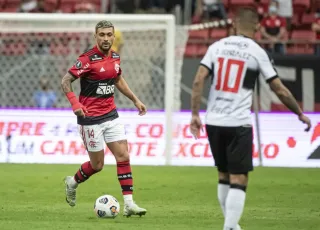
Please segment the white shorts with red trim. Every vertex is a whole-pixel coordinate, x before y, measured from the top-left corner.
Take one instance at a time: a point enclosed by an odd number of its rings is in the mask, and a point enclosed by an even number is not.
[[[95,152],[100,151],[105,149],[105,144],[122,140],[126,140],[127,139],[125,131],[124,125],[120,123],[118,118],[111,121],[107,121],[101,124],[93,125],[78,125],[79,130],[83,143],[87,150],[91,152]]]

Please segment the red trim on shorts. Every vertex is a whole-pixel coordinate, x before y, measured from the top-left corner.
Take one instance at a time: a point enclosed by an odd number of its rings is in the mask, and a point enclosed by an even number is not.
[[[80,127],[81,131],[80,129],[81,134],[84,144],[85,147],[88,152],[87,141],[86,143],[85,132],[83,126],[81,125]]]

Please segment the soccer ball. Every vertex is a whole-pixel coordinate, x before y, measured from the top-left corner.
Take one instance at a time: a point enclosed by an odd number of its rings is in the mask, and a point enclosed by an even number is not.
[[[97,198],[94,205],[94,211],[99,218],[114,218],[119,214],[120,210],[120,205],[116,198],[110,195],[104,195]]]

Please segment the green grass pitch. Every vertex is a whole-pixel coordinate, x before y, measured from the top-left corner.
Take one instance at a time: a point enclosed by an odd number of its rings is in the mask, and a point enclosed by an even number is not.
[[[99,229],[118,230],[151,230],[214,229],[221,230],[223,221],[221,212],[216,197],[216,186],[217,176],[216,169],[212,167],[155,167],[133,166],[133,171],[135,191],[135,200],[139,205],[148,209],[147,216],[126,218],[121,215],[114,219],[99,219],[94,216],[93,205],[96,198],[101,195],[108,194],[114,195],[123,204],[120,188],[117,179],[115,166],[106,166],[102,172],[94,176],[78,187],[77,206],[73,208],[69,207],[65,201],[63,179],[65,175],[73,175],[79,165],[62,165],[0,164],[0,230],[7,230],[95,230]],[[246,230],[307,230],[320,229],[320,174],[319,169],[256,168],[250,176],[250,184],[248,188],[246,207],[240,224]]]

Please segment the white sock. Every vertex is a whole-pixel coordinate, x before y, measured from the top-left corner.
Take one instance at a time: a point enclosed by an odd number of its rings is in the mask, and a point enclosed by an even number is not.
[[[225,206],[226,200],[229,190],[230,186],[229,183],[225,182],[220,180],[218,186],[217,194],[220,205],[224,216],[225,218]]]
[[[246,195],[246,191],[239,188],[240,187],[238,184],[235,189],[233,185],[232,186],[231,184],[226,201],[225,210],[226,214],[224,226],[224,230],[236,230],[238,225],[238,223],[242,215],[244,207]],[[242,187],[245,189],[245,187],[241,186]]]
[[[124,199],[124,203],[127,204],[131,205],[132,203],[133,205],[133,198],[132,194],[127,194],[129,195],[123,195]]]
[[[70,186],[75,189],[78,187],[78,183],[76,181],[74,177],[68,182],[70,182]]]

